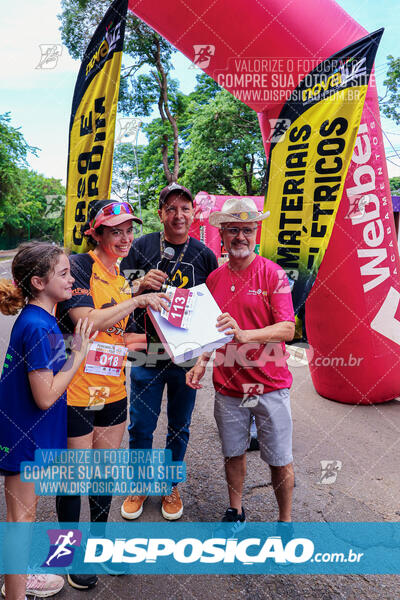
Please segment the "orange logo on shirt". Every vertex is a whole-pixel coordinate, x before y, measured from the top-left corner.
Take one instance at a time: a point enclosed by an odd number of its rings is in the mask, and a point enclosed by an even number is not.
[[[72,295],[85,295],[90,296],[90,290],[82,288],[76,288],[72,290]]]

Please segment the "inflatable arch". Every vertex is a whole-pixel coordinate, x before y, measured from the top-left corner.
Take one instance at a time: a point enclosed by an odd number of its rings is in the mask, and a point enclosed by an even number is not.
[[[345,187],[330,242],[316,280],[306,303],[306,323],[308,339],[313,349],[313,359],[310,364],[312,378],[316,389],[322,396],[343,402],[364,404],[384,402],[397,396],[400,391],[399,349],[400,345],[400,296],[399,283],[400,265],[382,137],[376,88],[372,79],[369,86],[352,161],[346,177]],[[296,87],[298,80],[309,72],[320,62],[368,33],[332,0],[294,0],[285,4],[277,0],[198,0],[194,3],[180,0],[130,0],[129,9],[157,31],[219,83],[257,112],[267,156],[272,120],[277,118],[287,96],[278,96],[284,88],[289,94]],[[355,196],[363,199],[365,210],[361,218],[351,219],[351,202]],[[356,365],[349,357],[357,358]]]

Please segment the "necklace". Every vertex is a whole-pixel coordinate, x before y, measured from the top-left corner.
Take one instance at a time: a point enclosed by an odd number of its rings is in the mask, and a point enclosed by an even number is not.
[[[250,262],[243,270],[237,271],[231,268],[231,267],[228,261],[227,267],[228,269],[231,282],[231,286],[230,289],[233,294],[236,290],[236,286],[238,283],[238,279],[241,284],[244,284],[247,279],[246,273],[248,268],[253,261],[256,257],[254,253],[253,257]],[[236,283],[233,279],[233,273],[236,273]]]
[[[189,235],[176,262],[171,272],[165,282],[164,281],[165,285],[169,285],[172,281],[173,277],[175,273],[178,269],[185,254],[189,244],[190,240],[190,236]],[[165,241],[164,232],[160,232],[160,255],[162,258],[165,248]]]
[[[230,266],[228,264],[228,269],[231,282],[231,286],[230,289],[232,293],[234,293],[236,289],[236,287],[235,283],[233,279],[233,275],[232,274],[233,272]]]

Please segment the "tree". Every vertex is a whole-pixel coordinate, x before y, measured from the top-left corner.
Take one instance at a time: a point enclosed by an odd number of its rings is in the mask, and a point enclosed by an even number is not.
[[[189,96],[180,92],[178,82],[171,77],[171,58],[175,50],[169,43],[131,13],[127,15],[124,52],[124,64],[121,71],[119,110],[125,115],[144,117],[152,116],[154,107],[158,108],[159,116],[141,127],[149,140],[146,146],[138,149],[140,189],[143,209],[150,202],[154,202],[165,183],[170,183],[179,179],[195,193],[201,189],[206,189],[211,192],[234,194],[262,194],[265,190],[265,157],[256,113],[225,91],[212,79],[204,74],[198,76],[196,89]],[[74,58],[81,58],[97,25],[109,6],[107,0],[62,0],[61,28],[63,41]],[[120,198],[135,194],[133,151],[120,144],[116,147],[114,158],[113,192]]]
[[[388,68],[386,79],[384,82],[386,89],[385,95],[380,100],[380,106],[385,116],[394,120],[398,126],[400,123],[400,58],[395,58],[391,55],[387,56]]]
[[[29,145],[20,130],[10,125],[10,113],[0,115],[0,226],[1,234],[0,243],[2,247],[13,247],[21,240],[29,237],[48,238],[57,241],[62,241],[63,221],[63,208],[65,196],[65,189],[59,180],[45,177],[27,168],[27,157],[29,153],[37,155],[38,148]]]
[[[21,186],[21,167],[27,166],[27,156],[30,152],[36,156],[38,149],[28,144],[23,135],[18,128],[14,128],[9,124],[11,119],[10,112],[0,115],[0,209],[8,199],[12,198],[16,200],[20,199],[22,191]]]
[[[158,141],[165,178],[170,183],[178,180],[179,170],[179,132],[175,114],[177,85],[170,79],[171,57],[175,49],[163,38],[129,11],[126,21],[124,55],[128,57],[128,63],[121,68],[121,78],[119,108],[125,115],[150,116],[155,105],[157,106],[162,124]],[[95,29],[110,5],[108,0],[62,0],[62,14],[60,14],[62,39],[73,58],[82,58]],[[138,72],[147,66],[147,73]]]
[[[400,177],[398,176],[396,176],[389,179],[390,187],[391,192],[395,195],[400,195]]]
[[[215,92],[213,100],[203,104],[193,101],[188,108],[191,124],[182,163],[183,174],[182,183],[188,187],[195,193],[202,189],[212,193],[235,195],[256,195],[265,193],[266,178],[265,155],[260,130],[256,113],[225,90]]]
[[[143,229],[145,233],[158,230],[160,225],[157,213],[159,192],[165,185],[165,178],[159,154],[154,147],[155,139],[150,136],[151,142],[146,146],[139,146],[135,149],[132,144],[120,143],[115,147],[111,197],[115,197],[122,201],[127,201],[134,205],[135,213],[139,215],[139,194],[140,198],[141,213],[143,221]],[[138,168],[138,175],[136,169],[136,159]]]
[[[19,189],[18,197],[13,194],[3,200],[0,209],[1,246],[13,247],[23,239],[33,238],[38,239],[49,239],[58,243],[62,242],[63,234],[63,216],[65,201],[65,189],[60,180],[45,177],[25,168],[18,171]]]

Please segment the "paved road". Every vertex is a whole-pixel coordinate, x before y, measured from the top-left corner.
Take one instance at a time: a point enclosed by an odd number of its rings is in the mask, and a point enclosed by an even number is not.
[[[400,513],[399,499],[400,477],[397,458],[399,446],[399,403],[394,401],[375,407],[349,406],[325,400],[316,393],[311,382],[307,365],[293,368],[292,408],[294,419],[294,447],[296,482],[293,517],[297,521],[398,521]],[[205,600],[212,599],[331,600],[396,600],[400,598],[400,582],[398,576],[296,576],[292,575],[228,576],[178,576],[168,575],[111,577],[103,575],[95,589],[85,593],[86,600]],[[199,392],[193,419],[191,440],[187,455],[188,480],[181,487],[185,505],[184,521],[218,521],[228,505],[217,431],[212,414],[212,386],[209,372],[205,388]],[[256,452],[248,455],[248,472],[244,502],[249,519],[253,521],[272,521],[276,519],[276,510],[268,471],[263,466]],[[334,484],[326,485],[320,483],[322,459],[341,461],[342,467]],[[141,521],[162,522],[159,499],[151,498],[146,503]],[[54,500],[41,498],[37,516],[41,521],[55,521]],[[0,322],[1,330],[0,355],[4,355],[4,341],[13,320],[2,317]],[[66,585],[57,597],[61,600],[82,598],[82,594]],[[165,435],[165,407],[155,438],[155,445],[162,446]],[[113,498],[111,521],[120,521],[119,509],[122,499]],[[82,519],[88,519],[88,507],[85,499]],[[0,505],[0,518],[5,519],[5,509],[3,501]]]

